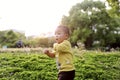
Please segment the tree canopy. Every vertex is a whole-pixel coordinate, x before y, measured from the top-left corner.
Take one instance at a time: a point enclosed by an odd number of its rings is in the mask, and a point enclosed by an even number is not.
[[[111,8],[109,12],[110,12],[112,16],[119,16],[120,18],[120,0],[107,0],[108,3]]]
[[[107,9],[106,8],[105,3],[104,3],[100,1],[86,0],[82,1],[84,2],[78,3],[71,8],[69,12],[69,16],[66,16],[64,15],[61,22],[64,25],[66,25],[70,27],[72,34],[71,32],[71,37],[70,39],[73,45],[75,45],[79,42],[80,42],[84,43],[86,48],[90,48],[97,44],[97,45],[105,47],[106,46],[111,45],[117,42],[118,39],[120,35],[119,32],[120,32],[119,28],[120,30],[120,23],[119,25],[120,20],[115,18],[116,17],[111,17]]]

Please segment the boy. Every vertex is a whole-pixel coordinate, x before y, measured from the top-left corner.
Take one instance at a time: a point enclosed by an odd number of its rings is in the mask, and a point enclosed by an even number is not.
[[[54,52],[50,52],[49,50],[45,50],[44,53],[50,57],[54,58],[55,56],[56,58],[57,67],[59,71],[58,76],[58,80],[74,80],[75,74],[75,69],[73,63],[73,55],[71,51],[71,45],[69,41],[66,39],[68,39],[70,34],[69,31],[68,27],[64,26],[58,26],[55,32],[55,38],[56,42],[53,47],[54,48]]]

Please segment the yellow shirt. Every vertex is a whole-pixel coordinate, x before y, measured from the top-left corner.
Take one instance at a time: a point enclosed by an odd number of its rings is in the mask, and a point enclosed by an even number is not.
[[[69,41],[68,40],[64,40],[63,42],[59,44],[57,43],[54,44],[55,55],[56,59],[57,66],[59,70],[59,72],[64,71],[70,71],[75,69],[73,63],[73,55],[71,49],[71,45]]]

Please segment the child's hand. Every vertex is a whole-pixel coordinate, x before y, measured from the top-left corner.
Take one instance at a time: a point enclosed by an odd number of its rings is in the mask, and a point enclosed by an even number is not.
[[[45,49],[43,53],[52,58],[56,57],[55,56],[55,54],[50,51],[51,50]]]
[[[44,52],[44,54],[49,54],[50,51],[47,49],[45,49]]]

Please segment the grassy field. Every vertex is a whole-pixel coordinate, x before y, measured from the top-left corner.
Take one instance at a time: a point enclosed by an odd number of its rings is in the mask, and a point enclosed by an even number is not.
[[[54,59],[50,58],[45,55],[41,53],[33,52],[29,53],[19,52],[14,53],[10,52],[3,52],[5,53],[0,53],[0,80],[57,80],[57,72],[58,72],[56,68],[56,64]],[[73,51],[75,54],[75,59],[74,59],[76,70],[76,75],[75,80],[120,80],[120,52],[106,52],[90,51],[85,51],[73,50]]]

